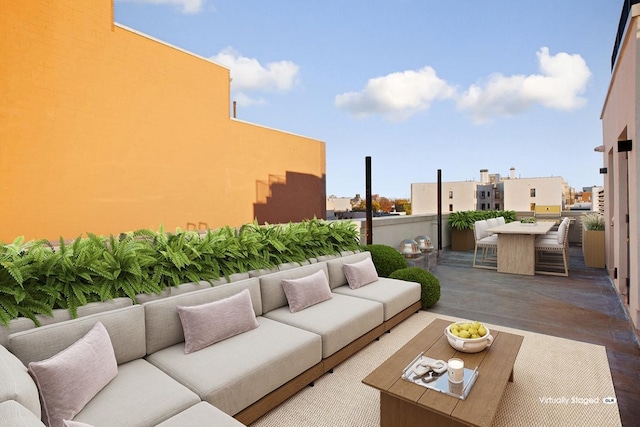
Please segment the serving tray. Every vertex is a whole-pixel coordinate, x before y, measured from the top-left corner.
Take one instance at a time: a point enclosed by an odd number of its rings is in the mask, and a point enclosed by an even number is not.
[[[416,374],[413,369],[416,364],[423,361],[427,363],[434,363],[436,360],[423,355],[422,351],[414,360],[405,367],[402,373],[402,378],[415,384],[437,391],[462,400],[466,399],[478,375],[477,367],[472,370],[464,367],[464,380],[460,383],[453,383],[449,381],[447,371],[437,376],[434,380],[427,382],[423,381],[422,377]]]

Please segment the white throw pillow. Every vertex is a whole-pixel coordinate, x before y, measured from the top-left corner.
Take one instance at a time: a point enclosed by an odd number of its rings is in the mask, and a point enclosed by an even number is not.
[[[28,370],[36,383],[40,394],[42,409],[42,420],[50,427],[64,427],[64,420],[70,420],[82,410],[86,404],[106,386],[118,373],[115,355],[109,335],[102,323],[98,322],[85,336],[61,352],[43,361],[29,363]]]
[[[306,308],[332,298],[331,290],[325,272],[320,270],[310,275],[297,279],[286,279],[282,281],[282,286],[288,302],[290,311],[293,313],[300,311]]]
[[[185,338],[185,354],[193,353],[215,343],[255,328],[259,326],[255,314],[249,290],[245,289],[237,294],[221,300],[195,306],[178,306],[178,312],[182,325]]]
[[[343,264],[343,270],[349,286],[353,290],[374,282],[378,280],[378,275],[374,264],[371,258],[367,258],[363,260],[355,263]]]

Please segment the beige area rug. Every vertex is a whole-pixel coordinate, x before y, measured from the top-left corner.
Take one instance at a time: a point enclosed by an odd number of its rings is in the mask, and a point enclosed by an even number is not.
[[[621,426],[617,405],[602,402],[607,398],[615,397],[605,347],[503,327],[495,325],[496,329],[518,334],[525,337],[514,367],[514,382],[508,384],[492,426],[516,427],[549,426]],[[346,361],[335,369],[333,374],[326,374],[315,382],[315,387],[308,387],[254,423],[251,427],[314,426],[332,427],[345,426],[379,426],[379,392],[361,383],[363,378],[437,317],[450,320],[464,320],[420,311]]]

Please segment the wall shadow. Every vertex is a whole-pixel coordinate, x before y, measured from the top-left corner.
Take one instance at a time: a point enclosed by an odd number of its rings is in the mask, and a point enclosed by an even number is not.
[[[326,174],[319,178],[313,175],[286,171],[286,176],[276,175],[271,175],[268,181],[257,181],[256,186],[256,202],[254,206],[254,218],[261,224],[267,223],[271,224],[297,222],[313,218],[326,219]]]

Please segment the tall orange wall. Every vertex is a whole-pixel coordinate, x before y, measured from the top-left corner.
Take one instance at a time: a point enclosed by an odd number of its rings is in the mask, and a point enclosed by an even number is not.
[[[291,220],[324,215],[325,144],[316,140],[229,119],[229,69],[113,24],[112,0],[21,0],[0,5],[0,50],[3,59],[0,68],[0,241],[11,241],[17,236],[52,239],[73,238],[86,232],[108,234],[145,228],[173,230],[177,227],[238,225],[255,220],[259,183],[268,181],[270,176],[285,176],[291,172],[313,177],[308,196],[291,209]]]

